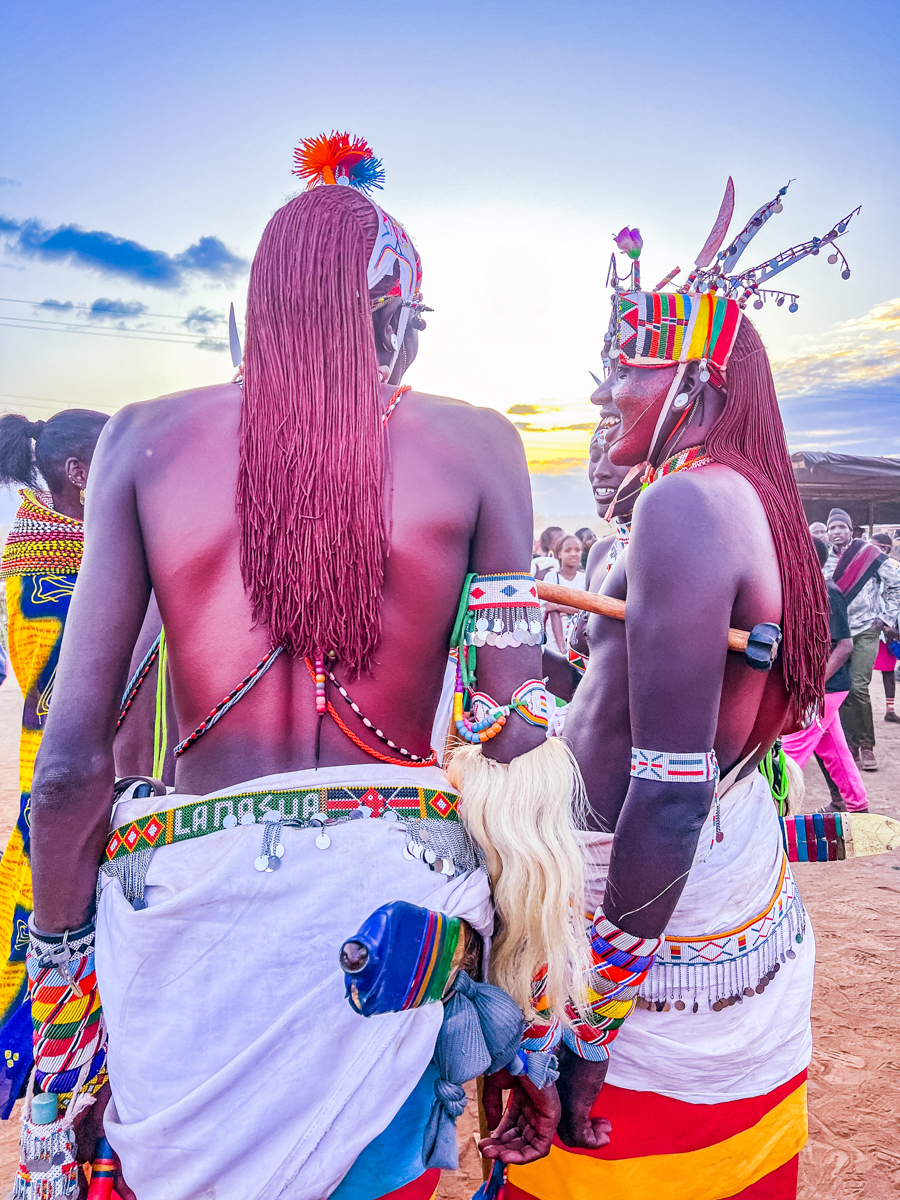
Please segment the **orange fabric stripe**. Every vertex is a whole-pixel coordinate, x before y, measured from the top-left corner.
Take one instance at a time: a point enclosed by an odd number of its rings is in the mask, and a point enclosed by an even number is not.
[[[731,1136],[686,1152],[637,1154],[627,1158],[602,1157],[605,1152],[573,1151],[555,1143],[547,1157],[525,1167],[512,1166],[509,1171],[509,1198],[543,1200],[582,1200],[586,1197],[617,1195],[637,1200],[728,1200],[788,1163],[805,1144],[807,1133],[806,1085],[804,1081],[754,1123]],[[654,1125],[636,1107],[631,1122],[643,1125],[649,1146]],[[617,1140],[617,1124],[613,1119],[612,1143]],[[722,1106],[691,1106],[686,1107],[714,1109]],[[631,1093],[644,1098],[648,1093]]]

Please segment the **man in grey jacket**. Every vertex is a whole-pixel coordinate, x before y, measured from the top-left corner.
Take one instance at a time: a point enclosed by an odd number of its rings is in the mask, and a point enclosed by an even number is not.
[[[827,526],[834,553],[826,565],[825,572],[843,593],[848,606],[848,616],[854,647],[850,661],[851,689],[839,712],[848,743],[862,770],[877,770],[874,752],[875,737],[869,686],[882,632],[887,631],[888,638],[897,636],[898,617],[900,613],[900,567],[877,546],[860,539],[853,539],[851,517],[843,510],[834,507],[829,514]]]

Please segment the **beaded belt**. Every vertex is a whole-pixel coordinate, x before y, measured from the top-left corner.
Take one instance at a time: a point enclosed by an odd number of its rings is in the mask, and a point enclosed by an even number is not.
[[[719,933],[694,937],[666,936],[641,991],[637,1006],[646,1009],[666,1012],[672,1007],[679,1011],[689,1008],[696,1014],[703,999],[713,1012],[762,993],[788,959],[795,959],[794,943],[803,943],[806,929],[806,913],[788,866],[787,857],[783,856],[779,879],[772,898],[763,911],[736,929]]]
[[[481,865],[479,856],[456,812],[459,798],[455,791],[413,786],[332,785],[251,791],[194,800],[172,808],[156,811],[114,828],[109,836],[101,871],[120,879],[126,897],[137,907],[143,907],[144,879],[152,850],[241,826],[262,824],[263,852],[252,863],[259,869],[278,869],[284,850],[278,839],[282,826],[317,830],[316,846],[324,850],[331,844],[326,827],[365,817],[400,823],[406,830],[408,855],[449,876]]]

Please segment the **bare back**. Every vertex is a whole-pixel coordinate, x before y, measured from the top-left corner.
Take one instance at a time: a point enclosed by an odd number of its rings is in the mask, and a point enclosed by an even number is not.
[[[108,423],[94,456],[86,517],[86,549],[69,616],[35,788],[41,810],[34,841],[36,860],[54,864],[35,875],[44,920],[69,925],[90,908],[96,870],[107,834],[113,779],[112,741],[131,658],[153,588],[166,630],[179,737],[186,737],[271,649],[266,629],[255,627],[240,573],[238,519],[235,508],[241,392],[232,384],[179,394],[124,409]],[[383,634],[371,672],[354,681],[334,670],[363,713],[397,745],[426,757],[447,659],[450,636],[466,574],[529,570],[532,522],[527,468],[521,441],[510,423],[496,412],[437,397],[407,392],[388,424],[385,499],[390,534],[383,591]],[[282,655],[254,688],[177,761],[175,788],[197,795],[268,774],[316,765],[314,686],[304,660]],[[540,669],[540,647],[484,648],[479,653],[479,687],[504,698]],[[319,764],[371,763],[371,756],[327,718],[322,724]],[[540,742],[541,731],[517,720],[485,752],[507,762]],[[360,740],[376,754],[391,753],[329,686],[330,697]]]

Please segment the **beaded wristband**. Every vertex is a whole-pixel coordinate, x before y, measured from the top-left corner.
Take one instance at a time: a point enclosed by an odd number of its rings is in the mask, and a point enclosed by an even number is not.
[[[465,644],[478,647],[488,645],[508,648],[523,645],[542,645],[544,640],[543,625],[534,577],[529,574],[505,573],[475,576],[470,584],[465,637]]]
[[[608,1058],[610,1045],[617,1035],[619,1029],[634,1008],[640,987],[647,975],[663,942],[663,937],[647,939],[628,934],[609,921],[598,908],[590,927],[593,965],[585,981],[585,999],[578,1010],[570,1000],[565,1009],[572,1025],[563,1034],[564,1043],[581,1058],[592,1061],[602,1061]]]
[[[40,1090],[67,1096],[80,1086],[96,1093],[106,1080],[106,1032],[94,968],[95,932],[93,922],[79,930],[46,936],[36,929],[32,916],[29,920],[29,947],[26,958],[33,1030],[35,1081]]]

